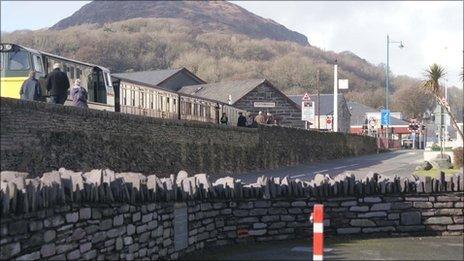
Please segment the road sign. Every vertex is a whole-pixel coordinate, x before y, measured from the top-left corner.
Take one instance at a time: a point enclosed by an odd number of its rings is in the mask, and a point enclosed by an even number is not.
[[[348,79],[339,79],[338,82],[338,89],[348,89],[349,87]]]
[[[307,93],[305,93],[302,99],[302,101],[310,101],[311,100],[309,94]]]
[[[302,103],[302,119],[303,121],[314,122],[315,114],[315,112],[314,107],[315,109],[314,101],[307,101],[303,100]]]
[[[327,116],[326,119],[326,129],[332,129],[332,118],[331,116]]]
[[[390,110],[381,110],[381,125],[390,125]]]

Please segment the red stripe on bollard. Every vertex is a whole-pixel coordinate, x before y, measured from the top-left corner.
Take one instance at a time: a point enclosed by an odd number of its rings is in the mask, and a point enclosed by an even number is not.
[[[316,204],[315,206],[314,204],[313,217],[313,260],[323,260],[324,239],[323,232],[323,222],[324,216],[323,209],[323,205],[319,204]]]

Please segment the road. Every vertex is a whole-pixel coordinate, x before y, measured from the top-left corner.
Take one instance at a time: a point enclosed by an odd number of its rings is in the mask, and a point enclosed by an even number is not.
[[[303,180],[309,180],[313,178],[315,174],[319,173],[324,174],[328,174],[332,177],[343,172],[348,171],[354,174],[358,177],[362,177],[372,171],[387,176],[394,176],[395,174],[401,176],[408,176],[413,173],[414,169],[422,160],[423,150],[401,150],[396,151],[370,155],[325,161],[311,164],[299,165],[271,170],[257,171],[237,174],[233,176],[247,183],[256,181],[257,177],[263,175],[267,176],[282,177],[289,176],[293,178],[297,178]]]
[[[326,238],[324,244],[324,259],[329,260],[464,260],[463,243],[464,238],[461,236],[443,236],[441,237],[406,237],[374,238],[364,239],[348,237]],[[311,242],[307,240],[287,240],[282,241],[240,244],[221,247],[216,247],[192,253],[181,259],[190,260],[312,260],[312,251]]]

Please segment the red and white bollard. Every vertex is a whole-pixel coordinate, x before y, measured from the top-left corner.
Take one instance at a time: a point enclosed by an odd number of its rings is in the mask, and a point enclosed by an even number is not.
[[[324,241],[323,228],[324,213],[323,206],[322,204],[315,204],[314,206],[313,213],[312,213],[310,218],[313,223],[313,260],[323,260]]]

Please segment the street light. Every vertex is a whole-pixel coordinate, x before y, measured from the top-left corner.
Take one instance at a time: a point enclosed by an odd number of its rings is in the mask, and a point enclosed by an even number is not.
[[[386,88],[385,107],[387,111],[389,108],[388,104],[389,88],[389,46],[390,44],[395,43],[399,44],[398,48],[403,48],[404,46],[403,42],[401,41],[390,41],[389,35],[387,33],[387,54],[386,73]],[[385,132],[387,140],[387,149],[388,147],[388,123],[386,127],[386,132]]]

